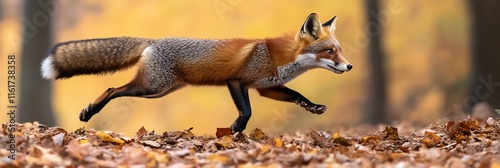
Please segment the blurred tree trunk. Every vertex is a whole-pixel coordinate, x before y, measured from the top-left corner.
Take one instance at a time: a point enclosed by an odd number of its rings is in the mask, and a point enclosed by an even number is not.
[[[500,18],[500,1],[496,0],[470,0],[471,7],[472,43],[472,70],[473,72],[471,76],[472,84],[470,90],[470,94],[465,103],[466,111],[470,112],[473,105],[481,101],[485,101],[495,108],[500,108]]]
[[[366,13],[364,14],[368,17],[367,24],[369,29],[365,29],[366,33],[369,38],[368,63],[367,62],[368,70],[368,76],[367,89],[368,93],[367,98],[367,103],[364,110],[364,118],[363,122],[371,124],[379,123],[383,122],[387,119],[386,116],[386,80],[384,66],[384,53],[382,49],[381,42],[382,32],[383,32],[381,23],[379,19],[378,15],[380,11],[379,6],[380,0],[365,0]]]
[[[0,1],[0,21],[2,21],[4,15],[3,11],[3,7],[5,6],[3,1],[1,0]]]
[[[54,1],[48,0],[25,0],[23,8],[23,37],[21,58],[20,87],[19,122],[30,122],[37,121],[48,126],[52,126],[56,124],[56,120],[51,105],[51,96],[52,90],[50,81],[42,79],[40,73],[40,65],[48,50],[52,42],[51,23],[51,15],[39,4],[47,4],[54,3]]]

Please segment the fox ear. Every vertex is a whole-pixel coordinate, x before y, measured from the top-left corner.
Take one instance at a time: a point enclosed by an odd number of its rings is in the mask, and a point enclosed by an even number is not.
[[[320,36],[323,31],[318,15],[315,13],[311,13],[307,18],[300,31],[299,34],[302,39],[306,38],[310,38],[313,40],[317,40]]]
[[[336,21],[337,16],[334,16],[332,19],[326,22],[321,26],[324,27],[328,27],[329,33],[332,34],[333,34],[336,29]]]

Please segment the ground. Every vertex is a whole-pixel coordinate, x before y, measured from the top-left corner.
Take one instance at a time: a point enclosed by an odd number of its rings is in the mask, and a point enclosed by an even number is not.
[[[419,127],[415,127],[402,123],[395,126],[379,125],[355,127],[341,131],[313,130],[273,136],[267,135],[257,128],[244,133],[233,134],[226,128],[217,129],[214,136],[198,136],[191,133],[192,128],[182,131],[166,132],[159,134],[141,127],[133,138],[111,132],[82,128],[71,132],[59,127],[48,127],[38,123],[3,123],[0,138],[0,167],[38,167],[42,166],[55,167],[160,167],[223,167],[230,166],[253,167],[409,167],[487,167],[500,168],[500,121],[489,117],[484,123],[470,118],[465,119],[445,121]]]

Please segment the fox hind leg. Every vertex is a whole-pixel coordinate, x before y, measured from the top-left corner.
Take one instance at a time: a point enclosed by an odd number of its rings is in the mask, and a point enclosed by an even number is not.
[[[178,84],[171,82],[167,82],[167,84],[161,85],[154,85],[159,87],[153,88],[149,87],[145,87],[137,78],[131,82],[125,85],[118,88],[109,88],[103,93],[92,103],[88,105],[88,107],[82,110],[79,116],[80,121],[84,121],[85,122],[89,121],[92,116],[100,112],[104,106],[108,103],[113,99],[120,97],[127,96],[133,97],[154,98],[162,97],[178,89],[182,88],[186,84]]]
[[[128,84],[118,88],[109,88],[97,98],[94,102],[89,104],[86,108],[82,110],[79,117],[80,121],[84,121],[85,122],[89,121],[92,116],[96,114],[111,100],[118,97],[123,96],[140,96],[143,92],[139,90],[141,89],[136,89],[135,91],[130,87],[132,86],[130,83]]]

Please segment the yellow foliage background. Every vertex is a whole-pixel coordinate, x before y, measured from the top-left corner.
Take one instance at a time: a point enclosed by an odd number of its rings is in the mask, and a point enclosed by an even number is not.
[[[324,115],[313,115],[294,104],[281,102],[261,97],[254,90],[250,91],[253,114],[246,130],[258,127],[269,133],[292,132],[296,130],[321,129],[359,124],[366,99],[367,72],[367,38],[366,27],[370,25],[366,20],[366,10],[362,0],[343,1],[339,0],[297,1],[275,0],[271,1],[261,0],[152,1],[113,1],[82,0],[78,1],[56,1],[59,9],[53,17],[55,42],[83,39],[122,36],[130,36],[154,38],[174,37],[207,38],[262,38],[279,36],[289,32],[297,32],[307,16],[313,12],[317,13],[323,22],[338,15],[336,34],[343,48],[344,56],[355,66],[351,72],[339,75],[320,69],[309,71],[286,85],[300,92],[314,102],[327,105],[328,109]],[[392,119],[410,120],[419,123],[427,123],[441,118],[453,103],[461,103],[460,97],[466,88],[469,65],[469,16],[466,2],[453,0],[431,1],[383,0],[380,15],[382,19],[383,46],[387,55],[386,64],[389,112]],[[80,76],[65,80],[54,81],[53,104],[60,126],[69,130],[85,127],[120,132],[131,135],[141,127],[159,132],[194,128],[193,132],[199,134],[215,134],[215,127],[228,127],[238,115],[226,87],[187,87],[162,98],[154,99],[130,98],[119,98],[112,101],[87,123],[78,121],[79,112],[108,88],[121,86],[133,78],[136,67],[126,71],[104,76]],[[0,58],[3,70],[7,54],[20,55],[21,2],[8,0],[1,5],[7,5],[4,18],[0,22]],[[2,108],[6,106],[6,82],[0,82]],[[7,120],[6,115],[0,115],[1,122]],[[0,79],[6,79],[6,73],[0,73]]]

